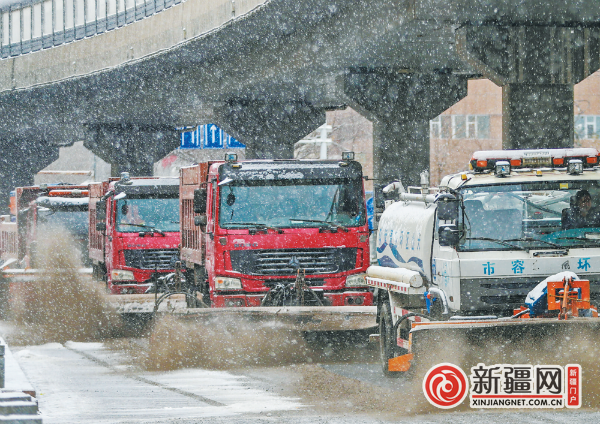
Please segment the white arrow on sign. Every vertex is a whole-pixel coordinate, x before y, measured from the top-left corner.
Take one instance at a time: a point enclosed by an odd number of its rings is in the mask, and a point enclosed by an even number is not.
[[[216,125],[212,124],[210,130],[212,134],[212,142],[211,144],[215,143],[216,139],[215,134],[218,129],[217,129]]]

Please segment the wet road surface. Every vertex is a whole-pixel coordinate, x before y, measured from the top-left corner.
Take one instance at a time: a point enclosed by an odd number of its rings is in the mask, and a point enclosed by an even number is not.
[[[418,389],[419,384],[403,379],[385,379],[381,374],[373,352],[367,349],[365,355],[366,361],[335,362],[318,364],[305,363],[268,367],[248,367],[223,371],[198,368],[169,371],[144,371],[131,352],[131,345],[125,350],[121,344],[68,342],[13,348],[14,355],[38,392],[39,405],[45,423],[222,423],[373,423],[380,422],[441,423],[489,424],[511,422],[545,423],[600,422],[600,413],[596,411],[480,411],[442,412],[429,407]],[[134,348],[144,349],[145,340],[135,340]]]

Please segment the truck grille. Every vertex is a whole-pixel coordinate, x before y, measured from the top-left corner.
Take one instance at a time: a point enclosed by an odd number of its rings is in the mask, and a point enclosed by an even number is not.
[[[287,285],[290,284],[294,284],[296,280],[294,279],[279,279],[275,280],[264,280],[264,286],[270,288],[274,287],[279,284]],[[313,279],[306,279],[305,282],[306,286],[311,287],[322,287],[326,284],[324,279],[317,279],[311,278]]]
[[[161,270],[167,270],[174,269],[175,262],[179,260],[179,253],[177,249],[169,249],[165,250],[124,250],[124,257],[126,266],[139,269],[154,270],[156,269]]]
[[[248,275],[295,275],[297,267],[305,270],[306,275],[338,273],[350,270],[356,267],[357,248],[324,248],[322,249],[293,249],[271,250],[247,250],[230,252],[233,270]]]

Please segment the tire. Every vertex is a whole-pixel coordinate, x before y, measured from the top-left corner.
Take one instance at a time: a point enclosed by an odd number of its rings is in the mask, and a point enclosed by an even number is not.
[[[100,265],[92,265],[92,276],[94,280],[104,284],[106,291],[109,292],[108,283],[108,277],[105,270],[104,266]]]
[[[400,355],[400,349],[397,345],[397,338],[394,332],[390,304],[387,302],[383,302],[381,306],[381,311],[379,319],[379,331],[380,337],[379,341],[380,353],[380,357],[383,374],[387,377],[396,378],[401,376],[405,373],[400,372],[390,371],[388,369],[388,360]]]
[[[92,276],[95,281],[99,281],[100,280],[99,275],[99,266],[94,264],[93,266],[92,264]]]
[[[210,308],[212,304],[210,297],[210,289],[209,284],[207,279],[206,268],[198,265],[194,265],[194,272],[193,276],[194,280],[194,283],[202,295],[203,299],[203,303]]]

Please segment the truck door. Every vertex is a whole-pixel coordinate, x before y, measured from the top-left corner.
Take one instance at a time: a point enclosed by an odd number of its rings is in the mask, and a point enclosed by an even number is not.
[[[110,273],[114,266],[114,262],[115,258],[113,256],[114,248],[113,243],[113,239],[115,228],[116,204],[118,203],[114,200],[114,196],[110,196],[106,201],[106,230],[104,234],[104,246],[107,272],[110,279]]]
[[[215,224],[216,215],[217,182],[215,178],[209,185],[207,196],[207,219],[206,232],[204,235],[206,250],[206,269],[209,281],[212,282],[215,274],[214,266],[215,262],[214,241],[214,234],[216,230],[216,222]]]
[[[431,266],[433,284],[443,290],[447,296],[450,309],[459,309],[460,303],[460,263],[458,254],[455,247],[447,246],[440,246],[439,241],[439,222],[436,215],[436,220],[433,244]]]

